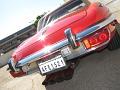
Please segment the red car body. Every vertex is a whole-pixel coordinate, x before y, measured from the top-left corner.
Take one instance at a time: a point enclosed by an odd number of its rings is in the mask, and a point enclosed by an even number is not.
[[[41,28],[40,29],[38,25],[38,32],[32,37],[25,41],[16,49],[12,55],[12,57],[8,63],[10,69],[10,73],[15,77],[22,76],[23,74],[27,74],[30,71],[40,68],[40,74],[45,75],[56,72],[60,70],[64,70],[67,65],[67,61],[69,61],[77,57],[82,56],[90,52],[95,51],[102,49],[107,46],[110,41],[114,35],[115,33],[115,25],[116,21],[114,17],[109,11],[106,7],[99,3],[91,3],[93,4],[86,5],[86,4],[82,6],[78,9],[76,9],[71,12],[64,15],[50,23]],[[72,3],[75,3],[80,0],[74,0],[67,3],[49,14],[42,18],[45,18],[52,14],[56,13],[57,12],[68,5]],[[51,69],[52,66],[50,66],[46,63],[55,63],[53,67],[57,66],[57,68],[52,68],[52,70],[46,70],[47,68]],[[61,63],[66,64],[58,68],[56,62],[57,64],[57,59],[59,64]],[[44,64],[43,68],[39,67]],[[45,64],[49,66],[50,67],[46,67]],[[63,58],[65,62],[62,62]],[[52,60],[53,59],[54,62],[51,62]],[[61,61],[60,63],[59,61],[60,59]],[[79,4],[83,4],[83,1],[82,3]]]

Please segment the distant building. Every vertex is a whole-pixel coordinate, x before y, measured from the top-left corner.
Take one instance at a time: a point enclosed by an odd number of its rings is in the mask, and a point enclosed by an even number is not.
[[[64,0],[64,2],[67,2],[71,0],[69,0]]]
[[[35,29],[34,25],[29,25],[31,26],[26,27],[23,29],[5,38],[1,40],[0,41],[0,55],[2,55],[10,51],[15,48],[22,42],[26,39],[32,36],[36,33],[36,27]]]
[[[90,0],[81,0],[88,4],[92,1]],[[72,0],[64,0],[64,2],[67,2]],[[94,1],[96,0],[92,0]]]

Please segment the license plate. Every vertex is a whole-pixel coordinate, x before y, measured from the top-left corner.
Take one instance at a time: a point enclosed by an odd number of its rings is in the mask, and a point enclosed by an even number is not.
[[[40,63],[38,64],[41,72],[43,74],[50,72],[55,70],[66,66],[66,64],[62,56],[60,55],[58,56],[57,56],[45,62]]]

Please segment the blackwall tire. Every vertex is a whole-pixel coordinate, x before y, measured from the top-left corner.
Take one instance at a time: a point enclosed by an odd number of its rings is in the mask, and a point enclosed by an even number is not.
[[[120,48],[120,35],[116,29],[116,31],[114,37],[113,37],[108,45],[108,50],[112,51],[117,49]]]

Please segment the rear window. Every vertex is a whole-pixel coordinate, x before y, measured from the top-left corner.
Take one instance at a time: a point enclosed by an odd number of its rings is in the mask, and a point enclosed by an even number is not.
[[[38,26],[37,30],[39,31],[40,30],[47,25],[52,22],[60,18],[65,15],[70,13],[76,10],[81,8],[81,7],[85,6],[85,2],[84,4],[82,0],[73,0],[63,5],[49,14],[45,16],[38,22]]]

